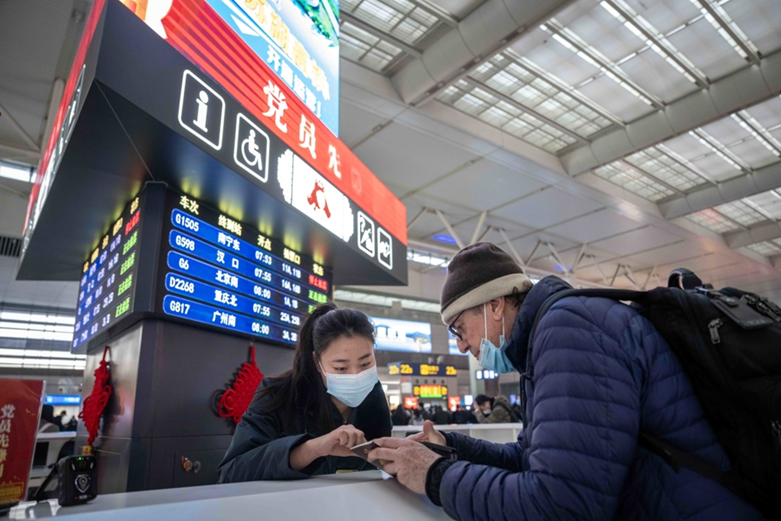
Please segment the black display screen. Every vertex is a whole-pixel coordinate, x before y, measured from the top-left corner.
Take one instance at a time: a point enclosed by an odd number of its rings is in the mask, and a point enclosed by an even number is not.
[[[245,223],[241,223],[190,198],[170,191],[167,196],[161,248],[162,254],[158,272],[161,279],[157,290],[159,311],[169,316],[290,345],[297,342],[299,329],[307,314],[319,304],[328,300],[331,290],[331,272],[307,257],[260,233]]]
[[[139,195],[129,204],[121,216],[109,229],[97,248],[93,251],[85,262],[80,283],[76,319],[72,349],[76,349],[121,319],[133,312],[135,288],[138,283],[139,245],[140,241],[143,195]]]

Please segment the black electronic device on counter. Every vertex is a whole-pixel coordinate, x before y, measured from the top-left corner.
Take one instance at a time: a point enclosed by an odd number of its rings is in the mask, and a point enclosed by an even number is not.
[[[97,476],[96,459],[94,455],[82,455],[62,458],[57,464],[59,477],[58,494],[58,503],[62,506],[67,506],[84,503],[97,497]]]

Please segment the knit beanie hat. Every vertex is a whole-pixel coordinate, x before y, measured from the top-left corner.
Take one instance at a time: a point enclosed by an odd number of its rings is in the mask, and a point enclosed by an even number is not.
[[[480,305],[498,297],[509,295],[516,289],[518,293],[525,294],[532,288],[532,283],[524,274],[513,258],[493,243],[485,242],[478,242],[461,249],[452,259],[448,266],[448,272],[441,296],[441,316],[444,323],[448,324],[460,312]]]

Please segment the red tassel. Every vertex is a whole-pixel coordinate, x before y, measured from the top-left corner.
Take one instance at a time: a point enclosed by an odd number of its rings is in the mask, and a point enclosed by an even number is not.
[[[105,345],[103,356],[98,368],[94,372],[95,381],[91,394],[84,400],[83,409],[79,414],[78,417],[83,420],[86,428],[89,434],[87,445],[91,446],[98,434],[100,419],[105,408],[112,393],[112,386],[107,382],[110,376],[109,369],[109,362],[106,361],[106,355],[110,347]]]
[[[217,409],[218,415],[223,418],[232,417],[235,424],[239,423],[243,415],[248,408],[259,385],[265,376],[259,370],[255,361],[255,350],[254,346],[250,346],[251,350],[251,363],[243,363],[230,389],[226,390],[221,397]]]

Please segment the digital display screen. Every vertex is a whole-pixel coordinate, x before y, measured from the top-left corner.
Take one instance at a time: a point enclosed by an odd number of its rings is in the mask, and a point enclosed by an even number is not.
[[[296,344],[298,332],[306,316],[319,304],[328,300],[331,293],[330,271],[310,259],[259,233],[250,226],[202,205],[194,199],[169,192],[166,207],[160,273],[163,278],[158,292],[160,309],[166,315],[286,344]]]
[[[338,136],[339,92],[339,7],[337,0],[207,0],[208,3],[227,24],[277,75],[296,95],[334,134]]]
[[[129,204],[121,216],[109,229],[98,246],[85,261],[79,287],[79,292],[72,350],[76,349],[122,318],[132,313],[135,290],[138,278],[139,250],[141,227],[143,195],[139,195]]]
[[[373,317],[369,317],[375,328],[376,347],[381,350],[413,352],[418,353],[428,353],[432,352],[431,333],[431,324],[420,322]]]
[[[389,375],[430,376],[457,376],[458,372],[454,366],[450,365],[411,363],[394,362],[388,365]]]

